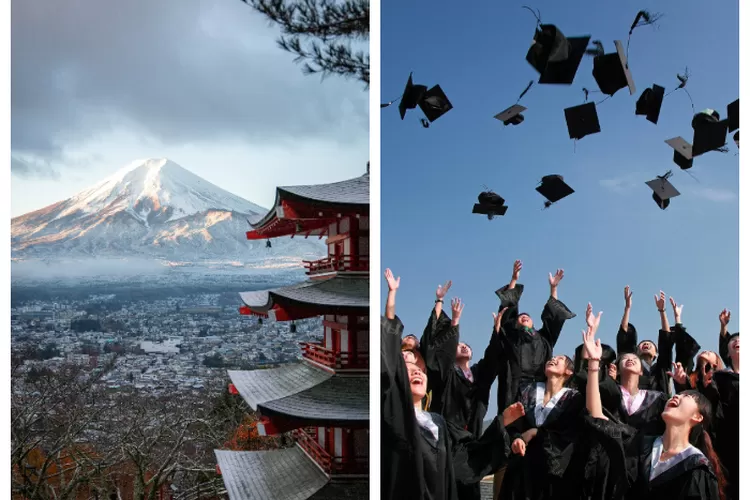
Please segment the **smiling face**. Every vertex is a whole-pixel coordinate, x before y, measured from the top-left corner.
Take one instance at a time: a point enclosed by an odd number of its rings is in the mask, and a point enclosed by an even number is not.
[[[653,358],[657,356],[657,350],[655,344],[652,342],[647,340],[642,342],[638,345],[638,351],[640,354],[649,356]]]
[[[675,425],[682,425],[689,422],[691,427],[703,421],[703,416],[701,415],[699,407],[695,398],[689,395],[682,393],[675,396],[669,399],[662,414],[662,417],[665,423]]]
[[[731,339],[728,345],[728,351],[730,356],[734,356],[739,355],[739,344],[740,340],[739,335]]]
[[[425,396],[426,392],[427,376],[415,363],[406,363],[409,378],[410,386],[414,402],[416,403],[422,400]]]
[[[466,361],[470,360],[472,356],[472,352],[470,347],[465,343],[459,343],[457,347],[456,358],[456,362]]]
[[[522,327],[529,328],[533,328],[533,321],[529,315],[527,314],[522,314],[518,316],[517,321],[518,325]]]
[[[697,367],[699,372],[706,373],[714,371],[718,368],[721,368],[723,365],[718,354],[712,351],[704,351],[699,354],[697,361]]]
[[[417,348],[418,346],[418,342],[415,336],[411,335],[408,335],[402,339],[402,350],[413,350]]]
[[[564,355],[559,355],[552,358],[545,365],[545,374],[548,378],[554,376],[570,377],[573,373],[572,362]]]
[[[642,374],[642,367],[640,359],[634,354],[625,354],[621,357],[620,362],[618,367],[621,374],[628,373],[640,375]]]

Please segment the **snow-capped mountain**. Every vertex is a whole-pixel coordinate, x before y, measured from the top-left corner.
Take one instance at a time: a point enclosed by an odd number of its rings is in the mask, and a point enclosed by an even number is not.
[[[267,249],[265,241],[247,241],[244,233],[250,229],[249,223],[263,216],[268,210],[217,187],[168,159],[149,159],[132,163],[112,176],[68,199],[11,220],[12,257],[15,261],[34,259],[53,260],[91,258],[116,258],[153,259],[175,263],[229,262],[271,267],[299,266],[302,259],[316,259],[325,255],[325,246],[318,239],[280,238],[272,241],[272,247]]]

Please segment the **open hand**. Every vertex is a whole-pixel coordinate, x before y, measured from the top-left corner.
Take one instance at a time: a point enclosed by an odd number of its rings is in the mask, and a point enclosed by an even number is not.
[[[495,333],[499,333],[501,328],[502,322],[502,318],[505,312],[507,311],[508,307],[502,309],[499,313],[493,313],[494,327],[494,329]]]
[[[654,295],[655,303],[657,308],[660,312],[664,311],[665,307],[666,299],[664,291],[660,291],[659,295]]]
[[[463,310],[464,306],[460,298],[454,298],[451,300],[452,318],[452,323],[454,326],[458,325],[459,320]]]
[[[507,407],[504,411],[502,415],[503,419],[503,425],[508,426],[519,418],[525,415],[525,408],[521,402],[517,402]]]
[[[438,285],[436,292],[436,298],[440,300],[444,299],[445,296],[452,285],[452,281],[450,280],[443,285]]]
[[[553,276],[550,272],[549,277],[549,283],[552,288],[557,287],[564,276],[564,270],[559,268]]]
[[[516,260],[513,266],[512,281],[516,281],[520,278],[520,274],[523,265],[521,260]]]
[[[511,448],[513,453],[523,456],[525,455],[526,447],[526,443],[520,438],[518,438],[513,441]]]
[[[400,284],[400,277],[394,278],[392,271],[390,269],[386,269],[384,274],[390,291],[394,291],[398,289]]]
[[[601,359],[603,349],[602,348],[600,339],[595,338],[596,331],[598,327],[602,313],[601,311],[597,316],[593,317],[592,323],[587,330],[583,332],[583,343],[588,359],[597,360]]]
[[[683,308],[683,304],[678,306],[675,300],[671,297],[670,298],[670,303],[673,309],[675,318],[675,323],[680,323],[679,319],[681,318],[681,312]]]
[[[681,363],[677,362],[679,363],[672,362],[673,370],[665,373],[672,378],[675,382],[680,384],[685,385],[687,380],[687,375],[685,370]]]
[[[632,305],[632,296],[633,294],[628,284],[624,289],[624,294],[625,304],[626,308],[630,309]]]
[[[719,318],[721,326],[726,327],[730,321],[731,316],[731,312],[729,310],[725,309],[720,313]]]

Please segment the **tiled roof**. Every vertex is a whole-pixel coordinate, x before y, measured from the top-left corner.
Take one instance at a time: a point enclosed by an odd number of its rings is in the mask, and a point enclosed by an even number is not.
[[[369,204],[369,173],[356,178],[334,183],[314,185],[286,186],[278,187],[278,191],[293,194],[293,195],[315,201],[340,204],[357,204],[364,205]]]
[[[363,480],[351,480],[331,481],[309,498],[309,500],[369,500],[369,481],[365,479]]]
[[[301,303],[322,306],[362,308],[369,308],[369,278],[346,276],[338,276],[333,278],[324,280],[311,280],[285,287],[265,291],[241,292],[240,296],[244,304],[257,311],[264,311],[273,307],[276,296],[281,297]]]
[[[262,410],[266,409],[289,416],[309,420],[342,421],[369,421],[369,377],[348,377],[334,376],[305,390],[281,399],[265,402],[260,404]]]
[[[230,500],[307,500],[327,484],[328,478],[300,448],[296,446],[288,449],[255,452],[215,450],[218,463]]]
[[[307,363],[291,363],[278,368],[244,371],[229,370],[228,374],[235,387],[242,397],[253,410],[257,410],[258,405],[271,401],[282,399],[306,390],[331,378],[332,374],[312,366]]]

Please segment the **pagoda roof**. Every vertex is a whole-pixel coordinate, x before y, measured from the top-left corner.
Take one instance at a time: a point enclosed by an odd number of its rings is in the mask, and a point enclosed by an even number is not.
[[[272,319],[286,320],[317,316],[323,314],[332,314],[352,312],[351,309],[369,309],[369,278],[364,278],[360,276],[351,276],[339,275],[332,278],[321,280],[310,280],[289,286],[264,291],[244,292],[240,293],[241,300],[253,313],[272,316]]]
[[[369,420],[369,380],[365,377],[347,377],[337,376],[304,363],[298,363],[272,369],[247,371],[229,371],[230,378],[244,400],[255,410],[259,410],[265,415],[270,416],[277,415],[298,420],[328,422],[365,422]]]
[[[215,450],[215,454],[228,495],[231,500],[307,500],[327,484],[329,480],[325,473],[309,458],[301,448],[296,446],[291,448],[267,451],[237,451]]]
[[[238,392],[249,406],[256,412],[259,406],[257,405],[287,397],[310,388],[332,377],[331,373],[314,367],[306,362],[301,363],[290,363],[277,368],[243,371],[229,370],[228,374]]]
[[[339,182],[326,184],[277,187],[273,208],[262,217],[249,221],[254,230],[247,232],[247,239],[261,239],[298,234],[315,235],[326,235],[330,222],[343,215],[356,215],[369,213],[369,173],[359,177]]]

